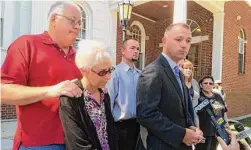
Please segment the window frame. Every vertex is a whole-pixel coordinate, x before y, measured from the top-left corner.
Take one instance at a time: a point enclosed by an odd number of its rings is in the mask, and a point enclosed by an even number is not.
[[[91,7],[88,4],[88,3],[81,1],[81,2],[79,1],[75,1],[77,2],[73,2],[78,5],[79,8],[80,6],[81,12],[81,21],[85,20],[85,25],[84,23],[83,25],[84,22],[82,22],[82,24],[79,35],[78,36],[76,39],[76,40],[73,45],[74,48],[77,49],[78,42],[83,39],[92,39],[92,27],[93,21],[92,17],[93,15]],[[85,34],[84,37],[81,37],[82,29],[84,27]],[[83,11],[85,15],[83,19],[83,17],[82,13]]]
[[[186,59],[187,59],[193,63],[194,67],[194,78],[198,80],[205,74],[202,72],[201,63],[201,53],[202,47],[201,43],[203,42],[198,42],[200,43],[195,43],[191,44],[191,46],[189,52],[186,57]],[[191,37],[202,36],[202,30],[199,24],[195,21],[191,19],[187,19],[187,23],[189,26],[191,30],[192,35],[193,36]],[[193,56],[191,53],[191,48],[194,48],[195,52],[195,53]],[[195,33],[198,28],[199,30],[200,35],[196,35]],[[196,61],[194,61],[190,60],[193,58],[193,60],[197,59],[196,60]],[[193,24],[195,27],[194,29],[192,26]],[[197,63],[195,62],[197,61]]]
[[[244,74],[245,72],[245,54],[246,46],[247,40],[246,42],[246,37],[244,29],[240,29],[238,37],[238,73],[240,74]]]

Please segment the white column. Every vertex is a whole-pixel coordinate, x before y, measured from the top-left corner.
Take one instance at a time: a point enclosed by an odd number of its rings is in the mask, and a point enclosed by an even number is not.
[[[48,22],[47,18],[48,12],[52,4],[56,2],[53,1],[32,1],[32,16],[31,33],[34,34],[39,34],[46,30],[48,30]]]
[[[15,20],[15,6],[16,2],[12,1],[3,1],[2,4],[2,9],[4,10],[1,10],[2,14],[1,14],[4,20],[3,29],[3,46],[1,50],[1,65],[2,65],[5,59],[7,52],[8,51],[6,51],[11,42],[12,42],[13,38],[13,27]]]
[[[32,6],[32,1],[20,1],[20,24],[19,22],[20,31],[19,35],[28,34],[30,34],[31,28],[31,22]]]
[[[187,17],[187,0],[174,0],[174,8],[173,19],[173,23],[186,23]]]
[[[4,22],[3,29],[4,27],[3,36],[4,34],[3,43],[3,48],[6,49],[7,49],[10,44],[13,40],[13,27],[15,23],[15,5],[18,3],[14,1],[4,1],[5,3],[3,18],[4,18]]]
[[[2,16],[3,14],[4,2],[2,1],[0,1],[0,17],[4,17]]]
[[[222,70],[223,48],[223,44],[224,26],[224,10],[222,10],[222,11],[214,13],[214,19],[213,36],[213,44],[212,61],[212,76],[213,76],[215,80],[221,80],[222,78]]]
[[[113,10],[110,11],[111,15],[110,14],[111,19],[109,29],[110,34],[111,32],[110,36],[111,35],[109,44],[111,47],[113,60],[113,64],[116,65],[116,61],[117,47],[117,11]]]

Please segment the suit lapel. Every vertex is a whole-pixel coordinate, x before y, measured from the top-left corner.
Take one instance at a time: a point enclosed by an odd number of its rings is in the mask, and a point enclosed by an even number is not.
[[[188,107],[187,103],[188,97],[188,92],[186,86],[185,88],[184,76],[180,71],[180,77],[182,85],[183,91],[184,94],[181,93],[183,92],[181,92],[179,84],[174,74],[172,69],[171,68],[171,67],[166,59],[163,55],[161,55],[158,60],[160,64],[164,67],[164,71],[167,75],[167,76],[173,84],[176,89],[176,91],[177,91],[181,101],[183,108],[184,113],[186,118],[187,118],[188,112],[187,107]]]
[[[171,68],[171,67],[166,59],[163,55],[160,55],[159,60],[162,66],[164,66],[165,69],[164,70],[167,75],[173,84],[176,89],[176,92],[177,90],[179,97],[180,95],[181,100],[183,101],[184,96],[183,95],[180,89],[179,84],[174,74],[172,69]]]

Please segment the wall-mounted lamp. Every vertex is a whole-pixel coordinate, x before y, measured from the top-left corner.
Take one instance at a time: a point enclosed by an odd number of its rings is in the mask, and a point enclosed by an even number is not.
[[[126,28],[130,20],[132,12],[132,8],[133,6],[130,2],[130,0],[126,1],[126,2],[124,1],[120,3],[119,4],[119,14],[120,22],[123,28],[123,40],[125,40],[126,36]]]

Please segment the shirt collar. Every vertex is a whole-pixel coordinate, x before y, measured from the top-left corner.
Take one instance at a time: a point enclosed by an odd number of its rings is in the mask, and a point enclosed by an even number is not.
[[[44,31],[44,33],[42,35],[43,39],[43,43],[49,45],[54,45],[57,49],[61,49],[60,48],[56,42],[54,42],[48,33],[48,31]],[[68,55],[72,55],[76,53],[75,48],[74,50],[72,46],[70,46],[69,49]]]
[[[51,38],[47,31],[43,31],[45,32],[42,34],[43,39],[43,43],[50,45],[57,45]]]
[[[178,66],[169,56],[162,52],[162,55],[165,57],[172,69],[173,71],[175,67]]]
[[[126,72],[131,69],[129,65],[122,61],[120,64],[122,69]],[[134,70],[139,73],[140,72],[135,66],[135,64],[132,70],[134,71]]]

